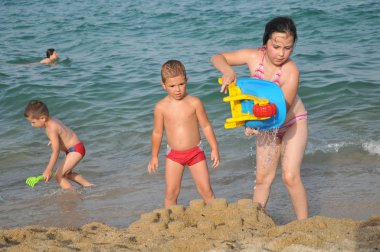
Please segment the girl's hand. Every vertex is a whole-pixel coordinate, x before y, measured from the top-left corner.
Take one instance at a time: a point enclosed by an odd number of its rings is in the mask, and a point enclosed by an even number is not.
[[[251,128],[247,127],[246,129],[245,127],[245,135],[248,136],[259,134],[257,133],[260,132],[256,129]]]
[[[237,77],[234,71],[233,71],[223,74],[222,79],[222,86],[220,92],[225,92],[223,93],[227,94],[227,86],[231,83],[236,81]]]

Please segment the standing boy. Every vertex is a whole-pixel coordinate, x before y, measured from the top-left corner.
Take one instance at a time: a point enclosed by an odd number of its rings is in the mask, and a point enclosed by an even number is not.
[[[165,169],[166,185],[165,200],[164,204],[166,208],[177,203],[177,199],[180,191],[182,176],[186,165],[188,166],[196,185],[198,191],[205,202],[207,203],[215,198],[214,194],[211,187],[207,164],[204,152],[202,149],[199,125],[211,147],[211,159],[213,162],[212,166],[215,168],[219,165],[219,155],[217,143],[212,126],[209,121],[203,104],[199,98],[190,95],[186,93],[187,77],[184,65],[180,61],[174,60],[169,60],[162,66],[161,73],[162,80],[161,84],[163,89],[167,91],[168,95],[157,103],[154,110],[154,124],[152,134],[152,156],[148,166],[149,173],[154,172],[158,169],[158,156],[164,129],[166,133],[167,151]]]
[[[75,182],[84,187],[94,186],[90,183],[79,174],[73,171],[76,165],[81,161],[85,154],[85,148],[83,144],[76,134],[59,120],[49,116],[49,112],[47,107],[43,102],[36,100],[31,100],[25,108],[24,114],[25,118],[30,122],[33,127],[40,128],[45,128],[46,133],[50,141],[48,145],[51,145],[52,151],[49,163],[48,164],[43,173],[46,182],[48,182],[51,178],[54,167],[58,160],[60,151],[64,151],[66,154],[55,173],[55,177],[62,189],[72,189],[76,188],[70,183],[70,180]]]

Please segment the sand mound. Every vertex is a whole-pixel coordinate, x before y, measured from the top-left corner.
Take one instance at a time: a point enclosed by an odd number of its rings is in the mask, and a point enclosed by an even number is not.
[[[206,206],[202,200],[193,200],[187,209],[179,204],[168,209],[157,209],[151,212],[142,214],[139,220],[133,223],[127,228],[116,228],[100,223],[93,223],[87,224],[78,229],[32,226],[0,230],[0,251],[6,251],[159,251],[300,251],[380,251],[380,216],[375,216],[367,221],[363,222],[346,219],[339,219],[316,216],[303,221],[295,221],[283,226],[276,226],[272,219],[255,203],[248,199],[243,199],[233,203],[229,203],[224,199],[217,199]]]

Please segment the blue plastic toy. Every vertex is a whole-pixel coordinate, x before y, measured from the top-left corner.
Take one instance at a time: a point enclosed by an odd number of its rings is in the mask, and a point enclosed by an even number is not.
[[[230,102],[232,118],[226,119],[225,128],[234,128],[239,126],[243,126],[253,128],[260,130],[267,130],[280,127],[284,122],[286,115],[286,104],[284,96],[280,87],[275,83],[263,80],[250,78],[238,78],[236,83],[232,83],[228,85],[229,96],[225,97],[222,101]],[[223,83],[220,77],[218,80],[219,84]]]

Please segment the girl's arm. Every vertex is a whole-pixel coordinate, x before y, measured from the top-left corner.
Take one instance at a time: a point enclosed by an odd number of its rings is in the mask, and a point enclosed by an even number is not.
[[[211,62],[214,66],[222,75],[222,83],[221,92],[227,92],[226,87],[232,82],[236,81],[237,77],[234,70],[231,66],[235,66],[247,64],[252,56],[256,50],[254,49],[243,49],[235,51],[229,52],[225,52],[213,55],[211,58]]]
[[[281,89],[284,95],[286,101],[286,105],[287,111],[288,111],[293,102],[296,97],[298,92],[299,82],[299,72],[296,64],[292,61],[290,61],[287,65],[283,67],[283,73],[286,73],[282,82]]]

